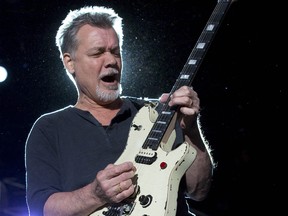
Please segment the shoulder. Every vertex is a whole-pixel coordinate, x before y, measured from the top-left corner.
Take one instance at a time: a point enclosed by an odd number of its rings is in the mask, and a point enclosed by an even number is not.
[[[59,120],[60,119],[66,118],[70,116],[71,116],[73,107],[72,106],[69,106],[56,110],[42,114],[40,117],[38,117],[34,123],[34,127],[36,125],[50,124],[53,124]]]
[[[60,131],[59,128],[63,128],[62,125],[68,125],[69,127],[69,121],[68,123],[67,119],[71,118],[72,112],[72,106],[68,106],[61,109],[50,112],[45,113],[43,114],[35,120],[31,128],[30,129],[27,140],[27,144],[30,143],[38,142],[40,138],[41,139],[46,140],[42,138],[45,137],[50,140],[51,136],[54,140],[56,136],[57,138],[57,133]]]

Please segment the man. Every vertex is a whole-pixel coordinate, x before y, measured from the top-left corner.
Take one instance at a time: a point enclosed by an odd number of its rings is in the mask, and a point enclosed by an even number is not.
[[[123,203],[141,193],[143,186],[139,184],[139,178],[140,169],[134,160],[135,156],[127,154],[130,158],[119,163],[115,163],[125,149],[133,119],[140,109],[147,105],[145,101],[137,100],[126,97],[120,97],[120,80],[122,69],[121,49],[122,43],[122,20],[112,9],[103,7],[84,7],[78,10],[71,11],[63,21],[56,35],[56,42],[59,49],[61,58],[68,74],[75,84],[78,92],[78,98],[75,106],[68,106],[60,110],[42,115],[34,124],[27,139],[26,147],[27,202],[30,216],[43,215],[50,216],[65,215],[89,215],[99,211],[99,215],[125,215],[122,211],[113,214],[101,213],[103,207]],[[177,216],[189,215],[185,201],[186,197],[199,201],[204,199],[209,191],[213,168],[213,161],[207,144],[204,140],[200,130],[198,118],[200,102],[196,92],[191,87],[183,86],[171,95],[163,94],[158,105],[149,105],[149,107],[157,109],[169,98],[169,106],[179,106],[177,119],[179,120],[175,126],[177,133],[173,148],[186,141],[192,149],[196,151],[196,156],[192,164],[188,166],[179,186]],[[148,201],[142,197],[142,203],[151,204],[152,198]],[[128,148],[135,149],[133,145]],[[160,216],[155,212],[154,216]]]

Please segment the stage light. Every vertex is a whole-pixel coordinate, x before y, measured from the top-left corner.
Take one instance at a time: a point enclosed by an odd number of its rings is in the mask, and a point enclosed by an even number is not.
[[[1,82],[5,81],[8,75],[7,71],[4,67],[0,66],[0,82]]]

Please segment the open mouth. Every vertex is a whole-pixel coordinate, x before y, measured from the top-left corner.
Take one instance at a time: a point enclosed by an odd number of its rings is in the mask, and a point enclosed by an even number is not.
[[[101,78],[102,81],[108,83],[113,83],[117,81],[118,81],[118,77],[117,74],[113,74],[111,75],[106,75],[102,77]]]

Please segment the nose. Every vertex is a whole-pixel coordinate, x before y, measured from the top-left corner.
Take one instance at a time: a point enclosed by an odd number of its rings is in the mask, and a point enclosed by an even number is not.
[[[105,55],[105,67],[113,67],[117,66],[117,58],[114,54],[110,52],[106,52]]]

